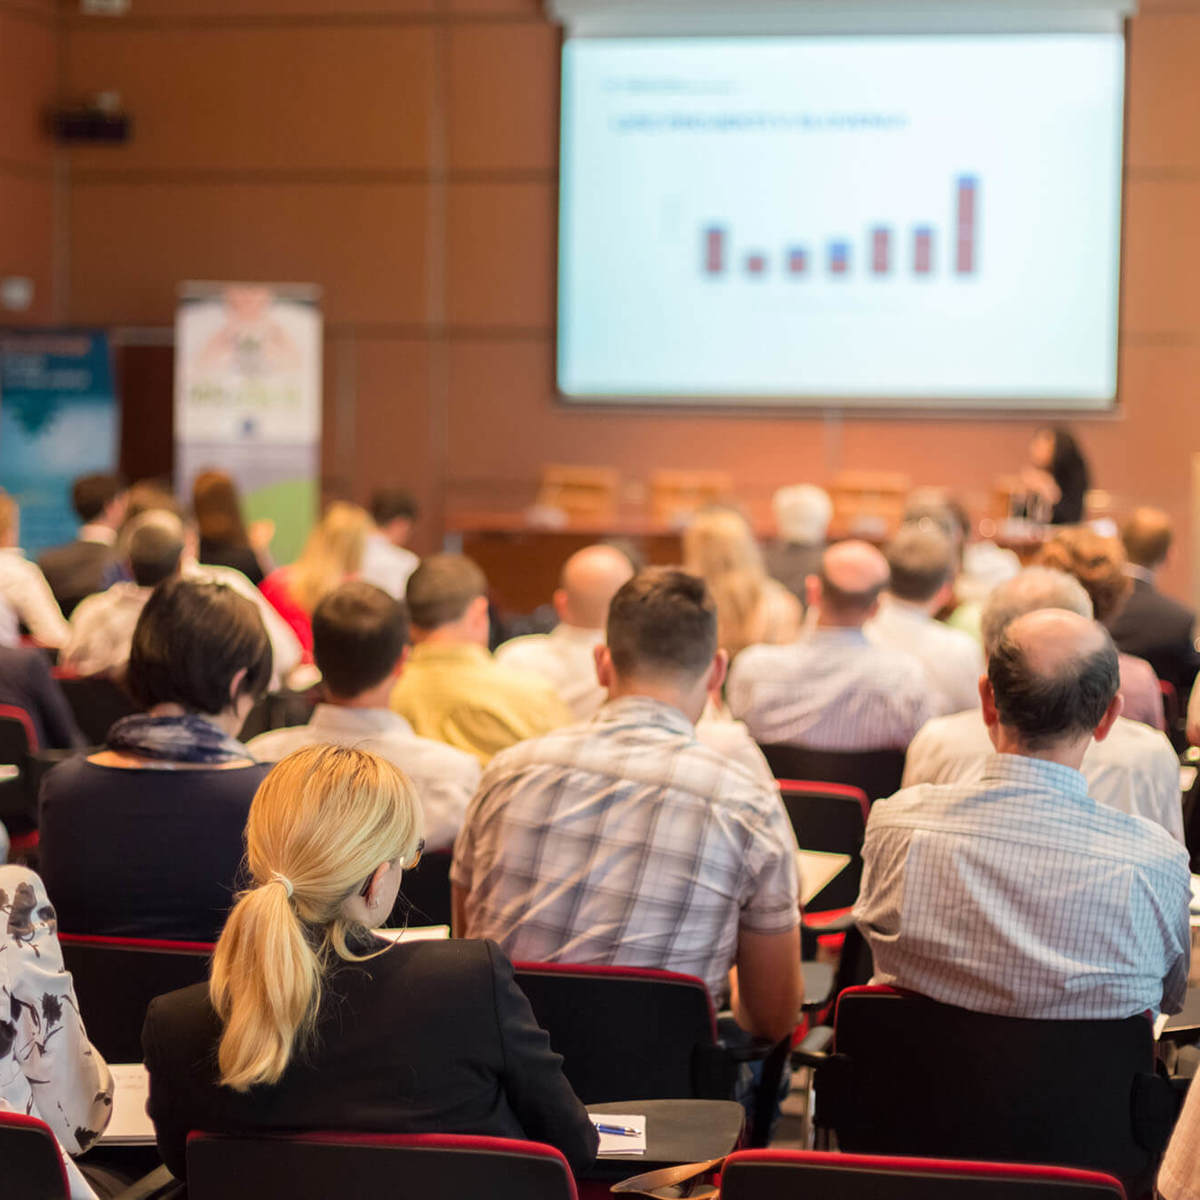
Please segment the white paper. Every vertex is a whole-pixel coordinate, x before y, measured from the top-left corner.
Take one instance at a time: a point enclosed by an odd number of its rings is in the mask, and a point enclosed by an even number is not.
[[[600,1132],[598,1156],[613,1155],[637,1155],[644,1154],[646,1149],[646,1119],[644,1115],[613,1114],[609,1113],[591,1113],[590,1118],[593,1125],[631,1128],[637,1131],[635,1135],[626,1135]]]
[[[394,942],[410,942],[428,940],[444,940],[450,938],[450,927],[446,925],[433,925],[431,926],[415,926],[402,929],[388,928],[375,929],[375,933]]]
[[[834,852],[824,852],[800,849],[795,853],[800,877],[800,896],[802,905],[806,905],[851,862],[851,856]]]
[[[142,1063],[108,1064],[114,1080],[113,1112],[107,1128],[98,1140],[99,1144],[139,1144],[152,1143],[156,1140],[153,1125],[145,1110],[148,1093],[148,1073]]]

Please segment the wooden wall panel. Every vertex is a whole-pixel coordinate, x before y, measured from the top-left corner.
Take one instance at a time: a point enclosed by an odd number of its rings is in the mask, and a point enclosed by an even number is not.
[[[1189,12],[1171,11],[1145,15],[1134,21],[1129,41],[1127,164],[1130,169],[1200,168],[1200,140],[1194,134],[1200,123],[1200,88],[1194,85],[1200,58],[1200,3]]]
[[[53,188],[50,179],[0,171],[0,276],[24,276],[33,279],[34,299],[31,308],[23,312],[11,312],[0,308],[0,324],[38,324],[50,322],[54,318],[52,267],[53,255]]]
[[[434,14],[440,0],[134,0],[132,16],[117,18],[80,16],[77,0],[59,0],[68,23],[99,29],[122,25],[153,23],[160,27],[168,23],[210,24],[234,20],[243,22],[255,19],[295,19],[352,21],[357,19],[386,17],[401,18]]]
[[[1200,225],[1195,218],[1200,204],[1200,178],[1129,178],[1125,194],[1126,202],[1122,328],[1127,335],[1168,335],[1176,337],[1195,337],[1200,331],[1200,288],[1196,284],[1200,261]]]
[[[25,164],[48,168],[52,159],[52,144],[43,131],[43,115],[55,95],[57,54],[55,30],[45,22],[0,9],[0,164]]]

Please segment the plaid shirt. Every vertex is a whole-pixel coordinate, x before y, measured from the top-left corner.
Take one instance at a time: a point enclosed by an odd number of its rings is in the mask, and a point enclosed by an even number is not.
[[[1190,957],[1188,852],[1155,823],[1102,806],[1089,797],[1085,776],[1070,767],[1022,756],[993,755],[978,782],[911,787],[873,805],[866,833],[862,890],[854,914],[874,953],[875,982],[909,988],[940,1001],[998,1015],[1050,1019],[1122,1018],[1149,1010],[1179,1011],[1185,994]]]
[[[739,929],[772,935],[793,929],[798,920],[796,841],[778,793],[697,739],[692,725],[680,711],[647,697],[628,697],[607,703],[593,719],[518,745],[496,757],[486,771],[455,846],[452,882],[467,891],[466,920],[469,936],[495,939],[512,959],[662,968],[702,977],[718,1002],[736,955]]]

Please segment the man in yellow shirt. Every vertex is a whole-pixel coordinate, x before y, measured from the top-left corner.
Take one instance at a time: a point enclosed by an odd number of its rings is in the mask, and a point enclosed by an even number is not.
[[[467,751],[485,764],[497,753],[522,740],[540,735],[571,722],[571,712],[542,677],[497,663],[488,649],[487,582],[478,565],[461,555],[441,554],[424,559],[408,580],[406,592],[414,646],[410,660],[390,696],[390,707],[408,720],[416,733]]]

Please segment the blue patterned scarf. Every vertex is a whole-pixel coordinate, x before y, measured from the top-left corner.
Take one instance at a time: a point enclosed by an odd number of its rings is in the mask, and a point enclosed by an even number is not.
[[[200,716],[189,714],[182,717],[136,714],[119,719],[110,729],[106,741],[109,749],[163,762],[204,763],[222,763],[253,757],[243,744]]]

